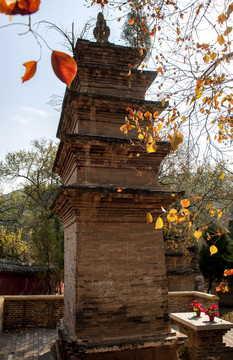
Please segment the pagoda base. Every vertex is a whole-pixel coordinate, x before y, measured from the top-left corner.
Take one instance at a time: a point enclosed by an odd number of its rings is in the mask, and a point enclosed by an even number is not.
[[[58,331],[59,337],[54,346],[55,359],[58,360],[163,360],[178,360],[178,355],[177,355],[179,347],[182,346],[187,339],[185,335],[172,331],[157,337],[152,337],[148,338],[139,336],[130,339],[126,338],[108,339],[102,339],[101,341],[79,340],[69,336],[66,331],[62,320],[61,320],[58,327]]]

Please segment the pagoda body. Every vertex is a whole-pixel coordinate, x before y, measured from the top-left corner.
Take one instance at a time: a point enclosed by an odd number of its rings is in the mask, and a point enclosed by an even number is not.
[[[78,73],[70,88],[65,95],[57,136],[61,139],[55,163],[54,169],[61,177],[64,183],[54,204],[54,212],[59,215],[64,225],[65,247],[65,268],[64,272],[65,296],[65,305],[64,318],[60,325],[60,357],[66,359],[118,359],[145,359],[176,359],[178,340],[175,334],[171,332],[168,310],[168,295],[163,238],[162,230],[154,230],[154,224],[146,224],[146,213],[153,210],[156,218],[161,212],[161,205],[165,207],[171,203],[171,192],[163,189],[158,183],[158,170],[161,162],[171,149],[168,143],[159,142],[157,152],[148,154],[139,146],[130,147],[130,142],[119,129],[124,123],[127,107],[161,112],[163,108],[160,102],[146,101],[144,97],[146,91],[156,77],[156,72],[137,70],[143,59],[136,49],[114,45],[100,39],[96,35],[98,41],[77,40],[75,56],[78,64]],[[129,75],[129,63],[132,67]]]

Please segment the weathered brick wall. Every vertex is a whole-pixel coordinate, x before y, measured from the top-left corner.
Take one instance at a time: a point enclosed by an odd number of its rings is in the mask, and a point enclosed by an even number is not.
[[[2,297],[0,297],[0,333],[2,332],[3,328],[3,319],[4,303],[4,298]]]
[[[194,289],[195,277],[196,279],[197,274],[184,274],[180,273],[182,274],[174,274],[176,275],[167,274],[168,286],[168,290],[172,292],[174,291],[176,292],[189,291],[193,291]]]
[[[174,249],[168,248],[169,238],[165,240],[165,255],[167,275],[168,285],[168,291],[174,291],[198,291],[202,292],[204,289],[204,279],[201,279],[201,275],[198,266],[198,259],[195,247],[189,248],[188,253],[185,253],[183,248]]]
[[[76,222],[73,222],[68,219],[64,224],[64,270],[64,291],[66,295],[65,300],[64,316],[66,320],[66,325],[69,329],[69,332],[73,335],[75,335],[76,311],[76,299],[77,295],[76,291],[77,281],[77,269],[76,271],[77,263],[77,226]]]
[[[49,328],[55,328],[59,320],[63,317],[64,301],[64,295],[46,296],[41,296],[5,296],[4,299],[3,326],[3,330],[11,330],[30,327]]]
[[[219,300],[218,296],[210,294],[200,292],[196,291],[183,291],[181,292],[170,292],[168,293],[169,305],[169,311],[170,313],[179,312],[188,312],[192,311],[190,304],[194,301],[192,300],[197,300],[202,304],[204,309],[206,309],[213,304],[219,305],[218,304],[218,300]]]
[[[139,221],[130,227],[128,223],[110,222],[98,222],[94,225],[87,222],[80,230],[80,234],[77,245],[78,263],[77,269],[78,287],[77,292],[79,301],[77,303],[77,334],[82,338],[92,337],[97,339],[101,335],[106,337],[131,336],[147,336],[151,334],[168,332],[168,311],[167,284],[165,276],[165,265],[164,252],[162,244],[162,234],[158,231],[151,237],[152,228],[148,225]]]

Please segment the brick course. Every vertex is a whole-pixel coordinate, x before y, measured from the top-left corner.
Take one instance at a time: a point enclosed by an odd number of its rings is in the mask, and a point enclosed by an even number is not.
[[[12,330],[26,328],[30,327],[35,328],[55,328],[59,320],[63,317],[64,301],[64,296],[57,295],[59,296],[4,296],[4,305],[3,328],[5,330]]]
[[[218,305],[218,300],[219,300],[218,296],[210,294],[200,292],[196,291],[182,291],[180,292],[170,292],[168,293],[169,305],[169,313],[186,312],[190,312],[191,310],[190,304],[194,301],[192,300],[197,300],[201,303],[202,303],[204,309],[206,309],[210,306],[214,304]]]

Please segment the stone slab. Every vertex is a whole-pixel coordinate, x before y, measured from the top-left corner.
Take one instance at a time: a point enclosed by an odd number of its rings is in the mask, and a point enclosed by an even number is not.
[[[215,317],[214,321],[209,322],[209,318],[207,315],[203,314],[202,313],[200,317],[196,316],[194,312],[186,312],[182,313],[172,313],[170,314],[170,318],[174,320],[176,323],[184,325],[189,327],[196,331],[217,330],[228,330],[232,328],[233,328],[233,323],[231,323],[220,318],[216,317]]]

